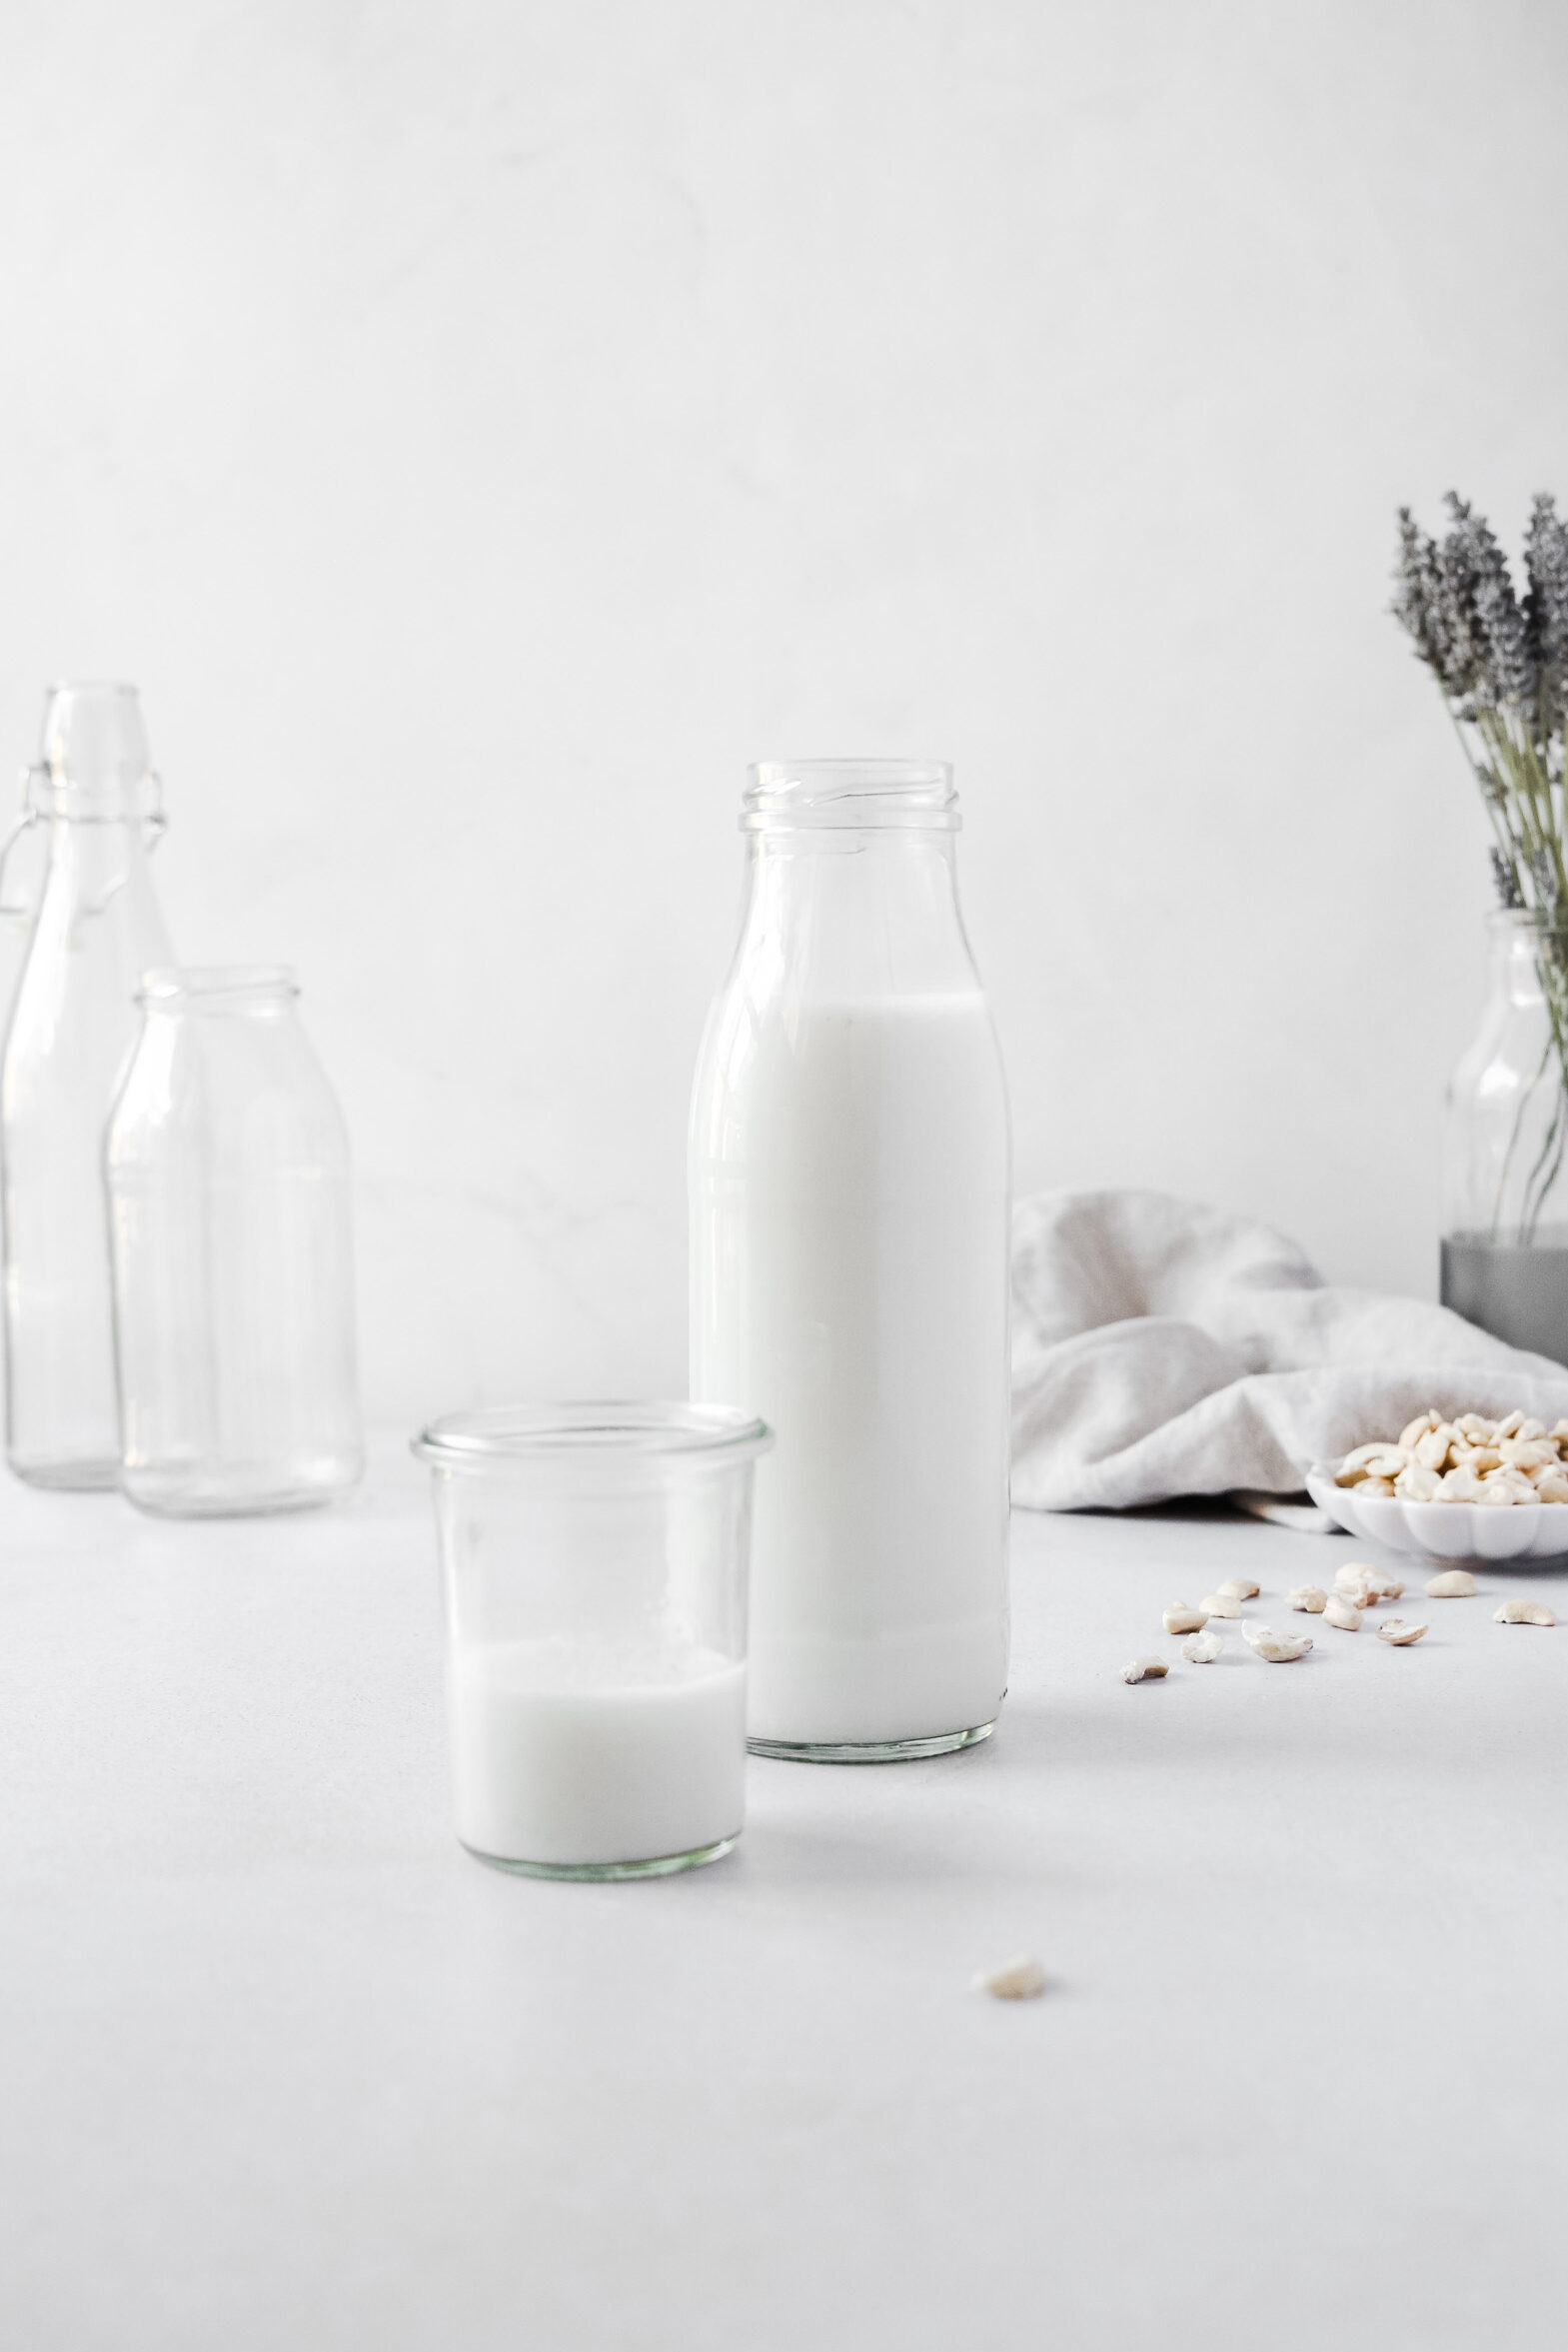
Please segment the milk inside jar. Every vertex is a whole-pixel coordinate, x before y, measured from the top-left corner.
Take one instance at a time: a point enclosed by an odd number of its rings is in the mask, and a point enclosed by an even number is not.
[[[480,1859],[527,1874],[567,1879],[634,1878],[688,1869],[723,1857],[741,1833],[745,1809],[747,1564],[755,1461],[773,1440],[756,1416],[682,1404],[611,1402],[503,1407],[445,1415],[422,1432],[414,1449],[430,1466],[443,1573],[449,1726],[457,1834]]]
[[[749,1726],[753,1747],[769,1753],[874,1756],[933,1752],[984,1736],[994,1722],[1006,1680],[1009,1149],[1005,1090],[997,1044],[958,915],[952,862],[957,820],[948,770],[930,763],[826,762],[759,766],[745,802],[751,881],[738,955],[709,1021],[695,1088],[691,1141],[692,1396],[761,1413],[777,1433],[777,1452],[758,1468],[753,1546]]]
[[[610,1864],[692,1852],[735,1837],[744,1816],[745,1664],[697,1644],[630,1660],[615,1651],[602,1657],[559,1637],[479,1647],[452,1660],[447,1683],[457,1827],[462,1841],[481,1856],[553,1864]]]

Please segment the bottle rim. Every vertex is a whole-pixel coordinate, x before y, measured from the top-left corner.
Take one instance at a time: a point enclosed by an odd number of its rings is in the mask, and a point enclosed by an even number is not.
[[[950,762],[922,759],[873,757],[763,760],[750,766],[748,787],[743,797],[742,830],[826,827],[858,829],[915,828],[956,831],[960,824]]]
[[[436,1418],[411,1441],[414,1453],[437,1468],[478,1470],[532,1461],[575,1459],[587,1464],[665,1457],[709,1456],[731,1461],[756,1456],[772,1447],[775,1434],[763,1420],[739,1408],[686,1402],[614,1399],[526,1404],[459,1411]]]

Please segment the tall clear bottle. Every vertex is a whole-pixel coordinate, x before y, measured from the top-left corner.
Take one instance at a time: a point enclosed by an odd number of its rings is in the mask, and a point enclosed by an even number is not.
[[[744,803],[750,883],[738,953],[710,1020],[696,1076],[690,1147],[693,1398],[762,1413],[778,1433],[777,1453],[759,1466],[754,1530],[749,1725],[755,1751],[801,1758],[871,1760],[957,1748],[989,1733],[1004,1691],[1007,1661],[1009,1127],[1000,1055],[957,909],[953,855],[958,820],[948,768],[935,762],[835,761],[759,765]]]
[[[148,852],[164,825],[136,689],[120,684],[71,682],[49,690],[38,759],[26,775],[21,827],[44,826],[48,853],[41,895],[11,1014],[0,1073],[7,1451],[12,1470],[40,1486],[79,1488],[113,1487],[119,1468],[108,1233],[102,1166],[104,1130],[121,1069],[140,1027],[136,990],[143,970],[173,961],[148,871]]]
[[[1492,913],[1490,986],[1478,1033],[1452,1076],[1447,1099],[1444,1146],[1444,1230],[1441,1248],[1441,1301],[1509,1344],[1568,1363],[1568,916],[1518,909]]]

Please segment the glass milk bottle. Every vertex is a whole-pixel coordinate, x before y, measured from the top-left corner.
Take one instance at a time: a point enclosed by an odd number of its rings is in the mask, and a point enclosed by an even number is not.
[[[942,1752],[988,1735],[1000,1707],[1007,1667],[1009,1128],[1000,1054],[958,913],[952,852],[959,822],[945,765],[876,760],[760,764],[745,799],[750,882],[738,954],[711,1016],[697,1071],[690,1144],[693,1398],[761,1414],[777,1432],[777,1452],[759,1465],[754,1528],[749,1726],[754,1751],[809,1759],[870,1760]]]
[[[3,1150],[4,1275],[8,1459],[16,1473],[39,1485],[70,1488],[113,1487],[119,1468],[108,1239],[101,1157],[106,1120],[120,1071],[140,1025],[134,997],[142,970],[171,960],[148,869],[148,852],[164,825],[135,688],[80,681],[53,687],[46,702],[40,758],[27,773],[21,831],[46,827],[48,855],[42,893],[17,987],[0,1072],[0,1146]]]

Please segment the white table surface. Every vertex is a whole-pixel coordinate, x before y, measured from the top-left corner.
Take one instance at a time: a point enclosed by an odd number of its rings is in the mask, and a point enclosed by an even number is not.
[[[3,1779],[0,2341],[20,2352],[671,2347],[672,2352],[1129,2346],[1537,2347],[1564,2340],[1568,1622],[1551,1632],[1493,1624],[1497,1594],[1529,1586],[1568,1614],[1563,1573],[1487,1574],[1482,1600],[1424,1604],[1433,1629],[1413,1651],[1322,1628],[1302,1666],[1265,1666],[1233,1638],[1219,1663],[1128,1688],[1118,1670],[1135,1651],[1164,1649],[1159,1607],[1250,1569],[1273,1617],[1289,1584],[1330,1573],[1355,1547],[1202,1511],[1017,1519],[1015,1680],[998,1737],[964,1756],[880,1769],[753,1763],[751,1825],[735,1856],[681,1879],[606,1887],[540,1884],[486,1869],[456,1847],[447,1824],[432,1541],[419,1471],[389,1444],[371,1486],[343,1511],[296,1520],[160,1526],[113,1499],[0,1492],[0,1745]],[[1003,2005],[970,1990],[973,1969],[1033,1949],[1053,1979],[1043,2000]]]

